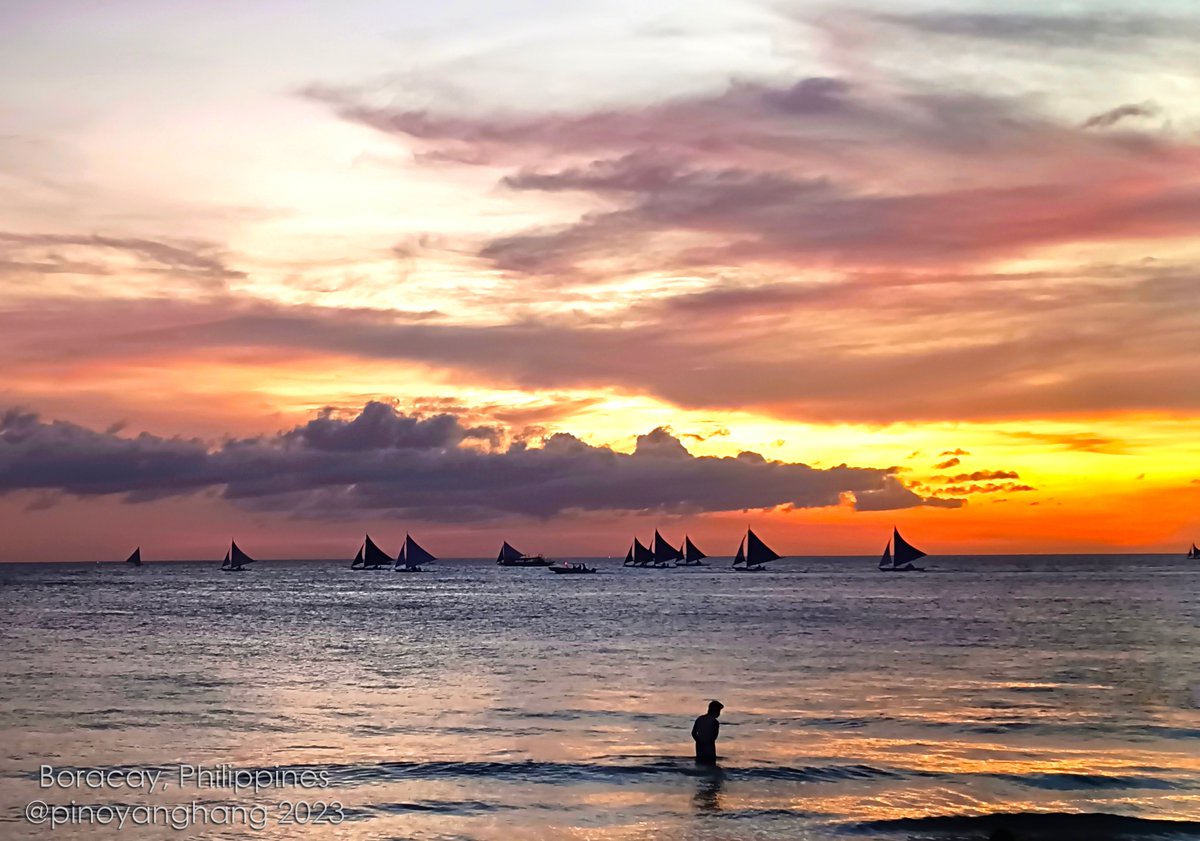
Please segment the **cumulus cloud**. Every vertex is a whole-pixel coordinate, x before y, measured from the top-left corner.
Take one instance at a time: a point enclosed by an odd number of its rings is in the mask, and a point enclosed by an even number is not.
[[[733,457],[692,456],[677,438],[661,427],[639,437],[631,455],[592,445],[570,434],[556,433],[537,448],[517,440],[501,448],[499,429],[467,426],[450,414],[413,418],[387,404],[371,402],[353,417],[326,411],[313,420],[273,436],[230,440],[212,448],[198,439],[166,438],[146,434],[130,437],[95,431],[63,421],[44,421],[35,414],[10,411],[0,421],[0,492],[23,490],[58,492],[80,496],[123,494],[133,503],[220,487],[225,498],[258,510],[272,510],[311,516],[339,517],[359,512],[400,512],[432,519],[489,518],[512,514],[548,517],[570,511],[665,511],[683,513],[836,505],[845,494],[853,494],[860,510],[883,510],[931,503],[905,489],[889,468],[839,466],[826,469],[768,459],[748,451]],[[472,439],[487,442],[489,447],[467,446]]]

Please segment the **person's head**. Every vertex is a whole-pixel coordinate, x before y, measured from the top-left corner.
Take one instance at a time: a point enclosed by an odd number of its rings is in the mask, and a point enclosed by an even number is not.
[[[718,718],[723,708],[723,704],[716,700],[710,700],[708,707],[708,714]]]

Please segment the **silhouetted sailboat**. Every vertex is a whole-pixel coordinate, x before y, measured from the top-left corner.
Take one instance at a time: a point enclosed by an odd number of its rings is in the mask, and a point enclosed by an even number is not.
[[[924,568],[914,567],[913,562],[926,555],[926,553],[909,544],[894,527],[892,541],[886,546],[878,567],[882,571],[924,571]],[[894,557],[891,551],[894,545]]]
[[[650,549],[640,543],[640,540],[635,537],[632,545],[625,558],[623,565],[634,567],[646,567],[652,564],[654,560],[654,556]]]
[[[651,567],[660,569],[673,567],[676,561],[683,557],[682,553],[663,538],[657,528],[654,535]]]
[[[739,571],[760,571],[765,568],[763,564],[781,557],[763,542],[749,527],[743,540],[739,545],[738,551],[734,561],[733,568]]]
[[[690,537],[685,536],[684,552],[681,559],[676,562],[676,566],[703,566],[702,559],[707,558],[706,554],[697,548],[690,540]]]
[[[396,560],[393,570],[400,572],[423,572],[422,564],[432,563],[438,559],[414,541],[411,536],[406,534],[405,541]]]
[[[1200,559],[1200,550],[1195,543],[1193,543],[1187,555],[1187,558],[1192,559]]]
[[[527,555],[505,541],[501,548],[496,561],[497,565],[515,567],[544,567],[549,566],[553,563],[541,555]]]
[[[392,565],[392,558],[375,544],[369,535],[365,535],[364,543],[360,547],[351,565],[351,569],[362,570],[376,570],[386,568]]]
[[[235,541],[231,541],[231,548],[227,552],[220,568],[224,571],[243,571],[246,564],[252,563],[255,560],[244,553],[237,545]]]
[[[134,566],[141,566],[142,562],[140,552],[140,545],[131,554],[124,563]]]

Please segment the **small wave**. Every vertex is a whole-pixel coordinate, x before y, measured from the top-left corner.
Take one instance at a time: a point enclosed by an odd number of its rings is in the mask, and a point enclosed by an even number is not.
[[[348,787],[404,780],[445,780],[465,778],[489,778],[494,780],[553,785],[568,783],[605,781],[616,783],[657,776],[694,776],[712,774],[710,769],[698,768],[689,757],[663,757],[648,761],[620,764],[523,761],[474,761],[386,762],[367,764],[298,764],[266,768],[238,766],[237,771],[252,772],[262,771],[325,772],[333,786]],[[816,783],[901,777],[900,772],[866,765],[851,765],[785,767],[773,766],[721,767],[720,771],[726,780],[760,781],[769,780]],[[98,770],[129,770],[124,765],[110,768],[65,768],[59,770],[91,771]],[[144,766],[163,771],[169,778],[176,770],[177,766]]]
[[[1118,841],[1122,839],[1200,839],[1200,821],[1150,819],[1105,813],[1054,813],[1018,812],[974,816],[952,815],[882,820],[853,824],[846,827],[849,831],[861,833],[888,832],[903,832],[920,833],[922,837],[963,838],[986,838],[990,833],[1003,829],[1022,841]]]
[[[1184,788],[1188,786],[1158,777],[1142,775],[1127,775],[1119,776],[1096,774],[1062,773],[1036,773],[1032,774],[989,774],[993,778],[1041,789],[1064,791],[1094,789],[1151,789],[1166,790]]]

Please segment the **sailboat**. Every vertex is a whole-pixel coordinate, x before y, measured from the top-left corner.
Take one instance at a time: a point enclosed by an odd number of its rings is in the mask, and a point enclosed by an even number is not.
[[[527,555],[504,541],[496,561],[497,565],[515,567],[542,567],[551,566],[552,562],[541,555]]]
[[[656,528],[654,535],[651,566],[658,569],[670,568],[683,556],[679,549],[673,546],[665,540]]]
[[[676,561],[676,566],[703,566],[702,559],[707,558],[706,554],[700,550],[690,541],[690,537],[685,535],[684,551],[681,559]]]
[[[124,563],[134,566],[141,566],[142,562],[140,552],[140,545],[131,554]]]
[[[634,567],[646,567],[651,565],[654,561],[654,554],[635,537],[632,545],[626,555],[623,565]]]
[[[878,567],[880,571],[924,571],[924,568],[914,567],[913,562],[926,555],[926,553],[909,544],[894,527],[892,541],[886,546]],[[891,552],[894,545],[894,558]]]
[[[235,541],[231,541],[231,548],[227,552],[220,569],[224,571],[243,571],[246,564],[252,563],[255,560],[244,553],[237,545]]]
[[[760,571],[765,568],[763,564],[781,557],[763,542],[750,528],[740,544],[732,567],[738,571]]]
[[[376,570],[392,566],[392,560],[390,556],[376,545],[369,535],[365,535],[364,542],[358,551],[351,565],[350,569],[361,570]]]
[[[1200,559],[1200,550],[1194,542],[1186,557],[1190,559]]]
[[[438,559],[414,541],[407,533],[406,538],[397,558],[393,570],[399,572],[423,572],[422,564],[431,563]]]

